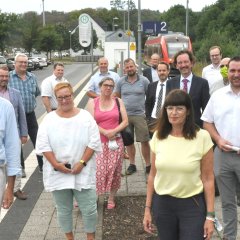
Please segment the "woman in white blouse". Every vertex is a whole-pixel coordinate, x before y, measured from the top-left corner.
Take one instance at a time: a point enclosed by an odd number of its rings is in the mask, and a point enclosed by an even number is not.
[[[54,90],[58,104],[58,109],[47,114],[40,126],[38,132],[36,148],[38,153],[42,153],[44,157],[43,178],[45,190],[52,192],[57,209],[58,222],[65,234],[68,240],[74,240],[72,229],[72,220],[73,198],[75,198],[81,211],[84,224],[84,228],[88,240],[95,239],[95,233],[97,221],[96,189],[95,174],[96,176],[95,159],[95,153],[101,151],[101,143],[98,128],[94,119],[87,111],[74,107],[73,96],[73,89],[69,83],[64,82],[57,84]]]

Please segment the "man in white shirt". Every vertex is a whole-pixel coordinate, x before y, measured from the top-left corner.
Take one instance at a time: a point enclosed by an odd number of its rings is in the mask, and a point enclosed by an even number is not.
[[[87,93],[88,96],[92,98],[95,98],[99,96],[100,94],[99,82],[105,77],[109,77],[113,79],[115,83],[115,87],[120,78],[118,74],[112,71],[109,71],[108,68],[108,60],[104,57],[103,57],[98,60],[99,71],[94,74],[90,79],[89,87]]]
[[[212,46],[209,51],[210,58],[211,62],[211,64],[203,68],[202,73],[202,78],[206,79],[208,81],[209,85],[210,94],[211,96],[213,92],[220,88],[224,86],[223,83],[223,78],[220,72],[220,64],[222,57],[221,48],[218,46]]]
[[[54,92],[54,88],[58,83],[63,82],[69,82],[63,77],[64,73],[64,65],[61,63],[55,63],[53,69],[53,75],[50,76],[43,80],[41,87],[41,91],[42,101],[45,107],[47,112],[50,112],[57,109],[57,101]]]
[[[240,130],[239,126],[240,112],[240,56],[231,59],[228,65],[228,76],[229,84],[215,92],[211,97],[205,109],[201,118],[204,122],[204,128],[209,131],[210,135],[217,145],[214,151],[214,171],[220,193],[222,204],[222,210],[224,226],[224,239],[233,240],[237,239],[237,227],[238,223],[236,199],[236,186],[240,181],[240,151],[232,148],[232,146],[240,148]]]
[[[150,131],[152,127],[153,127],[156,122],[157,118],[159,118],[160,111],[165,99],[166,89],[166,82],[168,78],[168,76],[170,72],[170,67],[168,63],[164,62],[160,62],[157,67],[158,77],[159,75],[159,81],[150,83],[148,86],[148,89],[146,94],[145,109],[146,116],[149,128]]]

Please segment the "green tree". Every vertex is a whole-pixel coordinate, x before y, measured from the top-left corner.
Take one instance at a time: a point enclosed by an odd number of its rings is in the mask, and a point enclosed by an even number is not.
[[[62,46],[63,40],[63,39],[61,35],[57,33],[54,26],[52,25],[46,25],[40,32],[39,41],[38,46],[39,44],[39,49],[46,52],[47,53],[47,57],[49,57],[49,52],[50,54],[50,60],[51,58],[51,51],[56,50],[58,49],[61,44]]]
[[[29,54],[29,56],[33,48],[37,46],[37,40],[38,42],[40,24],[37,17],[37,13],[35,12],[29,12],[23,15],[21,33],[22,31],[22,46]]]
[[[0,10],[0,50],[3,54],[4,51],[7,47],[11,38],[10,32],[14,30],[15,29],[15,25],[18,19],[18,15],[14,14],[12,14],[2,13]]]

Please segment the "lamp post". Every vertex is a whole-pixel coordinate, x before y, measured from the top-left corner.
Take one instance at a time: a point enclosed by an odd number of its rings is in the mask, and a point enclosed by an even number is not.
[[[69,49],[69,55],[71,58],[71,37],[72,33],[69,29],[70,36]]]
[[[114,21],[120,19],[118,17],[114,17],[112,20],[112,31],[115,31],[115,27],[118,26],[117,23],[116,25]]]

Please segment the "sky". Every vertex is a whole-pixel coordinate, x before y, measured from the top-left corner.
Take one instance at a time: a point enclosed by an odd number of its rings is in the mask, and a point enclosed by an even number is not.
[[[41,14],[43,7],[43,1],[44,1],[44,5],[45,11],[52,11],[52,10],[68,12],[75,10],[79,10],[85,8],[93,8],[104,7],[110,10],[110,0],[8,0],[1,0],[1,2],[4,1],[5,3],[0,4],[0,8],[1,12],[6,13],[22,13],[30,11],[34,11]],[[168,10],[172,6],[179,4],[186,6],[187,0],[141,0],[141,9],[145,9],[158,10],[161,12]],[[206,6],[208,6],[217,2],[217,0],[189,0],[189,8],[195,11],[200,11]],[[138,0],[134,0],[134,1],[138,9]]]

